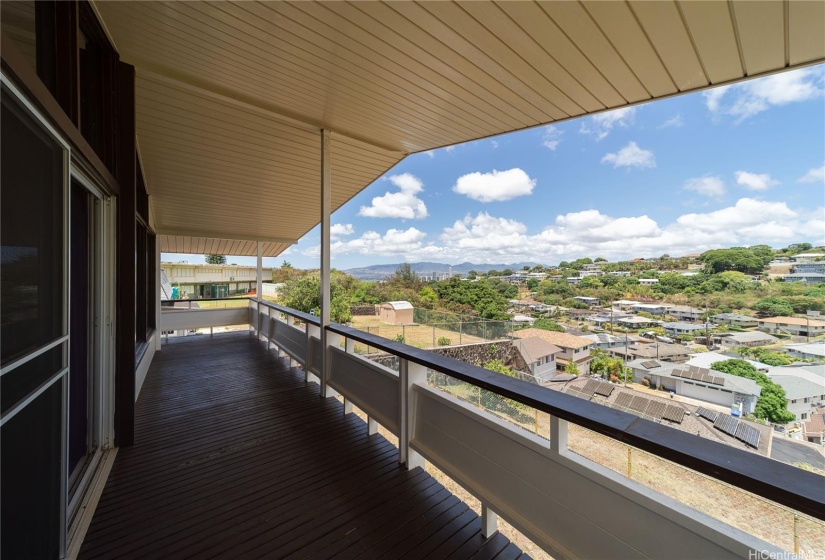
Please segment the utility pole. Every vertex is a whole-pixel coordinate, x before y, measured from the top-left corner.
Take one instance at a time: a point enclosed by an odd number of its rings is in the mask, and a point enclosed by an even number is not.
[[[709,310],[707,302],[706,304],[706,311],[705,326],[706,342],[708,350],[710,351],[712,346],[711,341],[709,337],[709,323],[708,325],[709,317]]]
[[[614,333],[614,328],[613,321],[614,323],[613,310],[613,303],[611,300],[610,305],[610,317],[611,331],[611,335],[615,334]]]

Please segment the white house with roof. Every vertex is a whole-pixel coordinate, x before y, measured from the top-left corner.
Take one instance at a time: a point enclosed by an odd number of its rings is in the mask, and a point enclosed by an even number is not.
[[[825,282],[825,274],[812,272],[801,272],[799,273],[794,273],[782,276],[785,282],[794,283],[798,282],[807,283],[821,283]]]
[[[660,324],[667,334],[674,335],[678,335],[687,334],[691,335],[695,334],[702,333],[706,330],[706,326],[703,324],[697,324],[681,322],[665,322]],[[714,328],[716,325],[708,325],[707,328]]]
[[[803,359],[811,359],[821,361],[825,361],[825,341],[818,341],[818,342],[795,344],[791,344],[784,347],[786,353],[790,356]]]
[[[798,336],[816,336],[820,334],[825,334],[825,321],[804,317],[771,317],[767,318],[759,319],[758,324],[759,329],[767,332],[774,333],[780,332]]]
[[[643,286],[651,286],[656,285],[659,283],[659,279],[644,278],[640,278],[642,279],[639,279],[639,284]]]
[[[821,253],[803,253],[789,257],[790,261],[795,263],[799,263],[812,262],[825,259],[825,254]]]
[[[819,406],[825,406],[825,365],[803,365],[795,364],[790,366],[768,367],[767,372],[768,377],[783,388],[786,394],[788,411],[795,415],[797,420],[809,420]]]
[[[715,323],[745,328],[758,326],[758,321],[755,317],[733,313],[721,313],[710,317]]]
[[[612,302],[612,309],[629,312],[634,312],[634,306],[640,303],[640,302],[633,300],[617,300]]]
[[[562,354],[562,349],[540,337],[529,337],[527,338],[520,338],[513,341],[513,346],[517,349],[528,366],[530,373],[541,381],[547,381],[555,376],[557,371],[556,355]]]
[[[598,306],[600,302],[598,298],[582,296],[577,296],[573,298],[589,306]]]
[[[610,348],[624,347],[626,343],[626,340],[624,336],[617,336],[606,333],[596,333],[592,334],[582,335],[580,337],[591,341],[591,348],[606,350]]]
[[[790,271],[792,274],[809,273],[825,274],[825,261],[821,262],[814,262],[798,263],[794,264],[790,267]]]
[[[680,321],[697,321],[701,320],[702,316],[705,312],[704,310],[688,306],[675,306],[667,310],[667,314],[675,318]]]
[[[779,339],[770,334],[759,331],[751,331],[747,332],[736,332],[722,333],[718,335],[723,345],[730,348],[749,347],[756,347],[776,343]]]
[[[718,405],[728,407],[735,403],[741,403],[744,415],[753,412],[762,389],[755,381],[741,377],[698,367],[691,368],[687,365],[641,358],[628,362],[627,366],[631,368],[634,380],[638,382],[648,379],[652,387],[661,387],[676,394]]]
[[[669,304],[659,303],[635,303],[632,307],[633,312],[637,313],[642,312],[646,312],[655,315],[661,315],[666,313],[674,306]]]

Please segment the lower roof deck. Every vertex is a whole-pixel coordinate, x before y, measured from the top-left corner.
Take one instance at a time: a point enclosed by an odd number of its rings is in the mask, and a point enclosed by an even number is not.
[[[320,399],[318,385],[304,383],[304,375],[247,333],[173,339],[155,356],[136,405],[136,445],[120,450],[80,552],[80,558],[228,558],[251,557],[282,558],[517,558],[526,556],[500,533],[484,539],[479,517],[421,468],[407,470],[397,464],[397,449],[379,434],[368,435],[366,423],[353,414],[345,415],[338,399]]]

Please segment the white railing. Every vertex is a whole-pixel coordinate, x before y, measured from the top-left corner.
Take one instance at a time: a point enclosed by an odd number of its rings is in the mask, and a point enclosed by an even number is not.
[[[632,415],[505,376],[339,325],[329,326],[326,359],[330,361],[327,396],[343,395],[345,414],[355,405],[367,414],[370,434],[381,424],[399,438],[399,461],[411,469],[430,461],[481,501],[483,534],[495,533],[498,514],[550,553],[558,557],[610,558],[749,558],[753,553],[782,554],[779,548],[657,492],[568,450],[566,433],[571,422],[780,503],[822,520],[825,515],[825,491],[817,476],[763,457],[649,422]],[[251,301],[249,322],[258,337],[304,367],[308,380],[322,376],[319,322],[316,317],[265,302]],[[517,428],[498,417],[427,385],[427,373],[432,369],[550,414],[550,440]],[[354,353],[355,341],[392,353],[400,359],[398,373]]]

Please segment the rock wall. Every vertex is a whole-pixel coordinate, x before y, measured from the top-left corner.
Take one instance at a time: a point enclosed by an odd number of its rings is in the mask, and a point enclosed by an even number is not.
[[[499,341],[439,347],[429,350],[434,353],[454,358],[464,362],[476,365],[480,365],[495,359],[502,361],[506,366],[517,371],[530,372],[529,367],[522,357],[520,352],[514,347],[510,341]],[[398,358],[390,354],[381,354],[379,355],[371,355],[370,359],[393,370],[398,371]]]

